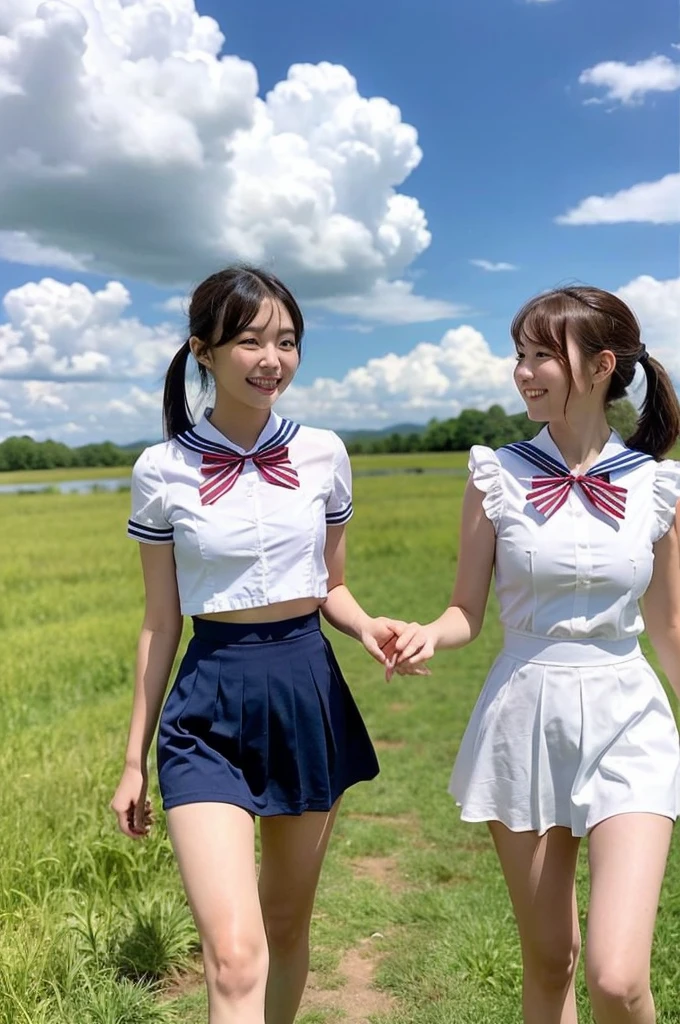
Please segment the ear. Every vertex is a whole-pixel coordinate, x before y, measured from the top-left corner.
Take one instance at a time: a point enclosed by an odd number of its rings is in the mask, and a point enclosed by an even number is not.
[[[194,357],[201,365],[210,370],[212,365],[210,349],[202,340],[192,335],[189,340],[190,349]]]
[[[603,350],[596,355],[592,361],[593,373],[593,384],[599,384],[608,381],[616,369],[616,357],[611,350]]]

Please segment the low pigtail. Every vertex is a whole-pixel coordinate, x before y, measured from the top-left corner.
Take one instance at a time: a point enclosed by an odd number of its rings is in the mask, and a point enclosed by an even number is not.
[[[656,459],[661,459],[673,446],[680,436],[680,403],[668,373],[660,363],[645,353],[645,359],[640,361],[645,373],[647,386],[646,393],[634,435],[625,442],[632,448],[650,454]]]
[[[192,350],[188,339],[177,352],[173,358],[166,372],[163,399],[163,419],[165,438],[170,439],[182,433],[194,425],[192,420],[188,403],[185,384],[187,361]]]

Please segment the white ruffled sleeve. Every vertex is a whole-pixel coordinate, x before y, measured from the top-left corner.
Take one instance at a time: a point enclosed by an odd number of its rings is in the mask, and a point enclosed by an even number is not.
[[[505,500],[501,476],[501,466],[498,456],[491,448],[480,445],[474,445],[470,451],[468,465],[473,483],[478,490],[484,494],[482,505],[487,517],[497,529],[504,510]]]
[[[668,459],[661,461],[656,468],[653,496],[654,512],[654,523],[652,541],[654,543],[661,539],[669,530],[674,523],[676,512],[676,506],[680,498],[680,462]]]

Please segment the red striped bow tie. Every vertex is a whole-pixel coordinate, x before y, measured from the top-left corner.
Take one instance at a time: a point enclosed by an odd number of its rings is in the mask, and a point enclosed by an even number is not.
[[[564,505],[574,484],[578,484],[586,497],[594,507],[609,516],[619,519],[625,519],[627,489],[611,483],[604,477],[596,475],[575,475],[570,474],[555,476],[540,476],[532,478],[532,490],[527,494],[527,499],[547,519]]]
[[[243,456],[228,452],[218,453],[203,453],[200,468],[205,480],[200,484],[199,491],[202,505],[213,504],[232,489],[244,468],[246,461],[250,458],[266,482],[289,489],[297,489],[300,485],[298,474],[290,462],[288,446],[280,445],[273,448],[248,456]]]

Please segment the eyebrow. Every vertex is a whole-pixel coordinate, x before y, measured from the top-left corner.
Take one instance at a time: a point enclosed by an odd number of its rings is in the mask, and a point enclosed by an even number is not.
[[[268,324],[264,327],[245,326],[238,334],[253,333],[263,334],[268,328]],[[277,331],[278,336],[291,334],[295,334],[294,327],[282,328]]]

